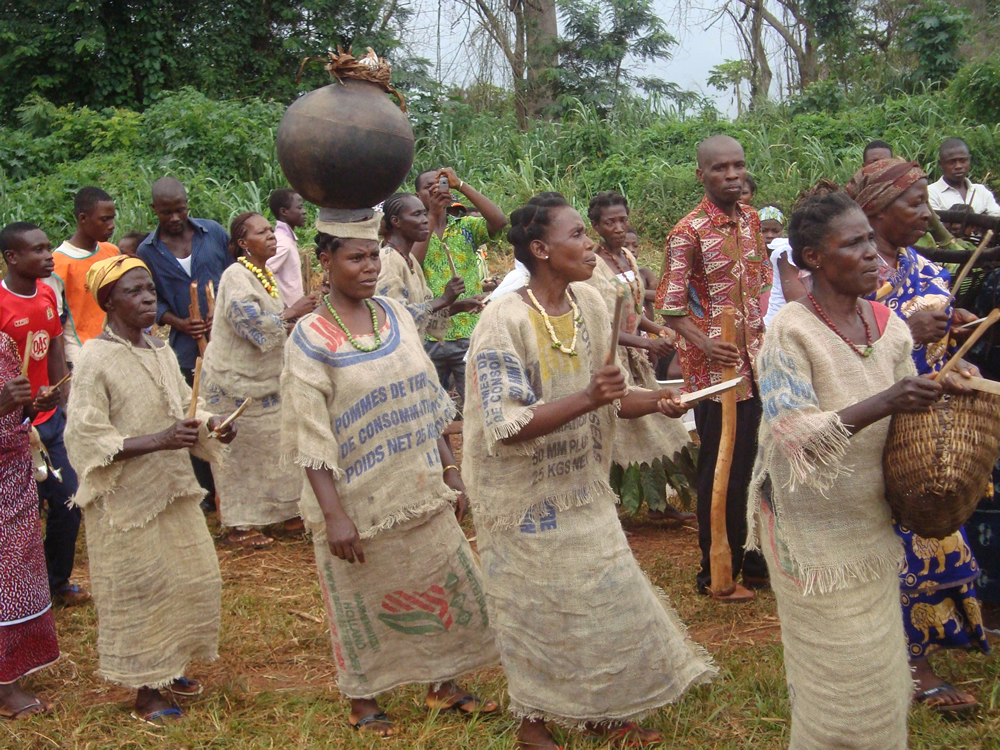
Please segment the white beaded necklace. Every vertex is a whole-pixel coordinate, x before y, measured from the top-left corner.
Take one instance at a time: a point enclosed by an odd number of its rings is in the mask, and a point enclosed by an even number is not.
[[[546,311],[536,298],[530,288],[525,287],[527,294],[534,307],[541,315],[552,343],[551,347],[571,356],[578,356],[576,349],[577,340],[580,326],[580,314],[577,306],[567,290],[565,294],[572,311],[573,339],[568,349],[557,336]]]

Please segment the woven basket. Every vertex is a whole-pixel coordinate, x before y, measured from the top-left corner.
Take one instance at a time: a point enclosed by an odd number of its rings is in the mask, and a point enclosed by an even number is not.
[[[927,412],[895,414],[892,418],[883,457],[886,495],[899,524],[925,538],[943,538],[954,533],[968,520],[987,491],[1000,443],[1000,396],[974,390],[971,394],[947,395]]]

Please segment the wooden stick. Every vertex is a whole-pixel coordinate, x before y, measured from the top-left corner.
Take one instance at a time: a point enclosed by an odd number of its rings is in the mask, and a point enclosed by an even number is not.
[[[979,256],[986,247],[993,236],[993,230],[988,230],[986,234],[979,245],[962,268],[954,284],[948,299],[944,306],[945,310],[953,302],[959,290],[962,283],[973,267]]]
[[[311,261],[308,253],[304,255],[300,255],[300,262],[304,260],[304,292],[306,296],[312,293],[312,282],[313,284]]]
[[[192,385],[191,399],[188,414],[188,419],[194,419],[196,415],[200,386],[200,381],[202,369],[202,357],[198,357],[196,361]]]
[[[717,596],[728,596],[735,591],[732,570],[731,548],[728,539],[726,519],[727,494],[736,434],[736,390],[728,390],[721,395],[722,421],[720,440],[714,475],[710,514],[711,524],[710,568],[712,593]],[[735,344],[735,309],[728,305],[723,308],[721,315],[721,342]],[[722,380],[727,381],[736,377],[736,368],[732,366],[722,366]]]
[[[456,268],[449,248],[447,244],[442,240],[441,245],[445,253],[453,278],[458,276]]]
[[[240,417],[253,400],[252,398],[248,398],[232,413],[216,426],[209,436],[215,438],[233,422]]]
[[[27,377],[29,368],[31,351],[35,335],[34,332],[29,331],[27,336],[21,369],[21,373],[22,377]]]
[[[197,281],[192,281],[190,285],[190,295],[189,316],[192,321],[202,321],[203,319],[200,304]],[[204,355],[207,343],[203,334],[202,336],[196,339],[200,354]]]
[[[953,369],[976,342],[986,331],[986,330],[1000,319],[1000,307],[991,311],[984,321],[971,333],[960,349],[956,352],[939,372],[935,375],[934,380],[939,382]]]
[[[72,372],[70,371],[60,380],[54,385],[50,387],[50,390],[56,390],[68,381],[72,377]]]
[[[612,321],[612,331],[611,346],[606,359],[606,364],[611,365],[616,363],[617,350],[624,307],[625,294],[623,285],[619,285],[617,289],[617,293],[614,311]]]
[[[216,298],[215,295],[214,282],[210,279],[206,287],[207,308],[209,319],[214,319]]]

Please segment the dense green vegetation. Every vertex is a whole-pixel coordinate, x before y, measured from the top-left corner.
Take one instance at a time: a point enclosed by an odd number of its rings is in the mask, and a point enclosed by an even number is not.
[[[478,90],[431,101],[411,96],[411,111],[418,142],[415,169],[446,164],[511,210],[539,190],[557,189],[581,207],[598,190],[616,188],[630,197],[635,224],[651,246],[661,242],[670,225],[694,205],[700,192],[694,174],[694,147],[699,140],[717,131],[731,133],[744,144],[751,170],[760,186],[756,202],[789,205],[799,191],[822,176],[845,181],[860,163],[863,143],[878,136],[895,144],[898,153],[934,169],[937,145],[945,136],[966,137],[974,155],[973,176],[999,186],[1000,130],[996,92],[1000,89],[1000,62],[989,61],[964,68],[947,88],[875,99],[871,94],[853,89],[832,95],[823,81],[789,103],[750,113],[734,122],[722,120],[710,108],[697,115],[658,111],[653,105],[627,99],[607,118],[579,103],[559,121],[538,120],[524,133],[517,128],[512,104],[503,92]],[[173,174],[189,185],[193,214],[228,222],[238,211],[264,207],[268,191],[285,183],[274,154],[274,135],[285,105],[250,97],[236,101],[213,101],[191,88],[165,95],[142,112],[120,108],[59,107],[34,95],[15,111],[19,126],[0,128],[0,224],[17,219],[37,221],[57,239],[71,232],[71,195],[83,184],[98,184],[118,199],[119,233],[152,227],[152,215],[147,206],[150,182],[163,174]]]

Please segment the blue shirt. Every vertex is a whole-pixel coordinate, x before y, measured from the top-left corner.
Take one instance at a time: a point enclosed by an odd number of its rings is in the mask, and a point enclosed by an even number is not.
[[[198,283],[199,302],[203,315],[207,315],[206,289],[208,282],[212,281],[217,291],[223,271],[234,262],[228,251],[229,235],[221,225],[211,220],[189,218],[189,222],[194,228],[191,257],[191,276],[187,274],[177,259],[160,239],[159,227],[137,247],[137,253],[150,269],[156,288],[158,300],[157,323],[161,322],[163,314],[169,312],[181,319],[190,317],[190,285],[195,279]],[[172,327],[169,341],[182,368],[193,369],[199,354],[197,341]]]

